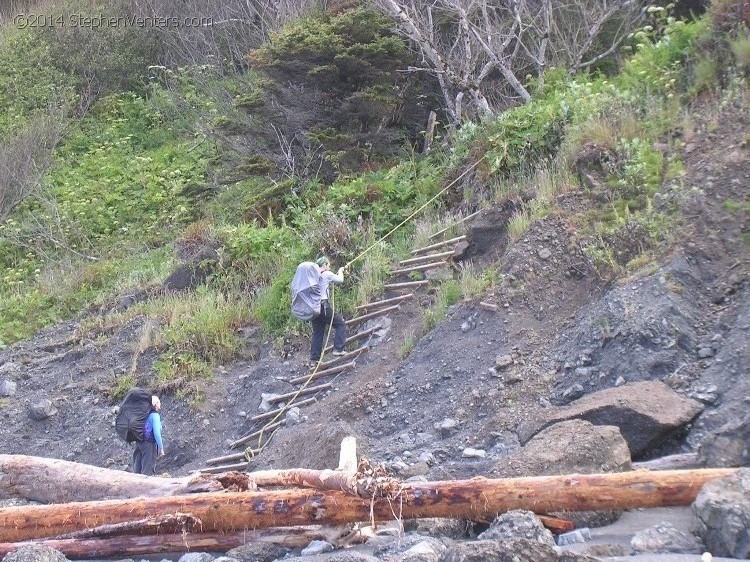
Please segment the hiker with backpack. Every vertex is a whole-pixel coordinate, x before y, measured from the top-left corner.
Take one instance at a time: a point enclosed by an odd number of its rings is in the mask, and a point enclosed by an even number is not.
[[[333,355],[339,356],[345,354],[344,350],[346,337],[345,321],[341,315],[336,313],[330,303],[330,284],[341,284],[344,280],[344,267],[340,267],[336,273],[330,272],[330,259],[324,256],[313,262],[304,262],[298,265],[292,284],[292,312],[298,319],[311,321],[313,330],[310,355],[310,363],[315,364],[319,362],[322,354],[324,336],[327,328],[330,324],[334,332],[334,348]]]
[[[164,455],[164,448],[162,438],[162,427],[160,411],[161,406],[160,399],[156,396],[152,396],[148,390],[136,387],[131,389],[126,395],[119,407],[115,422],[115,429],[119,436],[127,443],[136,443],[133,455],[133,472],[148,475],[155,475],[157,458]]]
[[[160,411],[160,399],[156,396],[151,396],[151,409],[145,422],[143,432],[143,439],[136,442],[136,446],[133,456],[133,472],[146,475],[154,475],[156,472],[156,465],[158,457],[164,456],[164,448],[162,438],[162,427]]]

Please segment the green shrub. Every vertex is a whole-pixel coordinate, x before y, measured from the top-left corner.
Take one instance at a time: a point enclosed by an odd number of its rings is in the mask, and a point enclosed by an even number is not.
[[[76,80],[79,93],[90,103],[99,95],[129,91],[145,92],[149,66],[157,63],[159,44],[157,30],[151,26],[121,25],[110,26],[105,23],[113,18],[124,21],[134,15],[129,0],[112,0],[92,2],[88,0],[63,0],[57,5],[51,5],[48,10],[54,21],[64,23],[35,29],[38,35],[50,45],[48,63]],[[90,24],[82,25],[88,19]]]
[[[50,63],[51,49],[50,44],[28,30],[12,32],[8,27],[1,29],[0,38],[0,138],[4,137],[9,131],[23,128],[33,115],[48,115],[50,108],[56,108],[59,112],[64,114],[72,110],[77,101],[73,80],[71,76],[56,68]]]
[[[750,39],[750,36],[740,37],[730,42],[730,47],[738,66],[746,72],[750,70]]]
[[[196,357],[210,365],[215,365],[233,358],[239,351],[239,342],[235,330],[249,321],[249,302],[240,295],[227,296],[215,289],[201,286],[192,296],[164,297],[161,302],[150,305],[153,311],[163,318],[162,340],[173,354]]]

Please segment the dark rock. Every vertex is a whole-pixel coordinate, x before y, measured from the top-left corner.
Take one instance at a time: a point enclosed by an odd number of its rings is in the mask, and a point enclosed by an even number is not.
[[[470,247],[462,254],[462,259],[467,259],[487,254],[491,249],[493,252],[502,251],[507,243],[507,228],[508,222],[521,203],[516,201],[508,201],[503,206],[484,210],[477,216],[472,219],[467,229],[467,241]]]
[[[579,398],[584,395],[585,391],[581,384],[574,384],[563,391],[562,396],[564,401],[570,401],[575,400]]]
[[[650,381],[643,381],[603,390],[586,396],[564,407],[546,411],[542,419],[532,421],[520,426],[518,431],[520,443],[525,443],[541,430],[560,421],[572,419],[582,419],[597,425],[609,425],[618,427],[629,446],[632,456],[636,458],[659,446],[694,419],[703,409],[702,405],[673,391],[663,383]]]
[[[707,550],[716,556],[744,559],[750,558],[750,468],[742,468],[734,475],[724,478],[713,480],[704,485],[692,506],[693,512],[697,519],[697,534],[702,538]]]
[[[466,241],[462,241],[456,244],[454,248],[453,259],[459,261],[465,258],[470,247],[470,243]]]
[[[447,537],[453,539],[462,539],[467,537],[474,528],[474,523],[470,521],[458,519],[438,518],[426,518],[411,521],[411,522],[404,521],[404,529],[413,531],[421,535],[425,535],[435,537]]]
[[[729,467],[750,466],[750,413],[742,418],[731,421],[705,439],[700,445],[698,450],[699,458],[703,466],[710,467]]]

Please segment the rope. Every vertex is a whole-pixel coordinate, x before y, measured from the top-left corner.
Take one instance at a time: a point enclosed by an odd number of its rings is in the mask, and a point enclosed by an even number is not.
[[[345,269],[349,267],[368,253],[375,247],[385,240],[395,232],[410,221],[419,213],[443,194],[471,171],[486,158],[486,155],[480,158],[446,186],[392,229],[378,240],[372,244],[345,265]]]
[[[383,236],[364,250],[343,266],[344,269],[348,269],[352,264],[361,259],[374,248],[385,240],[398,230],[409,222],[418,214],[442,195],[483,161],[486,157],[486,154],[476,161],[452,181]],[[331,286],[331,318],[324,339],[324,344],[320,356],[314,369],[309,375],[307,379],[290,399],[287,403],[288,406],[292,405],[299,395],[309,384],[319,370],[324,358],[325,352],[325,344],[329,339],[335,313],[335,291],[333,286]],[[280,416],[288,411],[286,407],[275,416],[261,428],[258,441],[258,449],[253,456],[260,454],[264,449],[266,445],[270,442],[270,438],[266,443],[262,444],[263,435],[266,428],[277,420]]]

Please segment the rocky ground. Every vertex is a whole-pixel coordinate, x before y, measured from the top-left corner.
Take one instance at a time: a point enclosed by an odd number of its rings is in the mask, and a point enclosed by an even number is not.
[[[430,305],[431,294],[424,293],[390,317],[387,331],[357,363],[355,371],[334,377],[332,390],[291,416],[249,468],[336,467],[341,437],[356,434],[360,453],[403,477],[437,479],[575,471],[624,470],[630,463],[677,453],[697,453],[701,467],[750,465],[750,224],[747,207],[750,190],[750,124],[745,104],[701,113],[694,127],[677,138],[686,174],[663,188],[654,205],[679,205],[687,211],[666,255],[621,279],[602,278],[580,252],[581,237],[563,213],[539,221],[517,242],[507,247],[503,208],[487,209],[468,226],[474,265],[496,268],[500,283],[488,295],[452,306],[445,320],[409,348],[403,343],[422,331],[421,308]],[[135,364],[146,371],[154,357],[137,352],[145,324],[140,318],[121,330],[82,338],[78,320],[67,322],[0,352],[0,438],[2,452],[44,456],[127,470],[132,450],[114,435],[115,405],[106,398],[110,387]],[[306,341],[290,341],[281,350],[250,327],[243,334],[256,359],[219,367],[205,401],[195,408],[171,394],[161,396],[167,454],[159,463],[160,470],[175,477],[203,467],[209,458],[228,454],[227,442],[252,431],[262,394],[294,391],[287,379],[305,374]],[[524,446],[544,437],[539,421],[553,418],[575,401],[608,389],[621,389],[645,409],[649,396],[637,396],[644,381],[658,381],[697,412],[674,422],[642,447],[626,436],[630,459],[620,457],[614,440],[604,453],[573,455],[570,448],[583,447],[588,430],[577,426],[544,441],[545,461],[533,462],[524,457]],[[571,191],[559,197],[562,209],[586,206],[587,191]],[[580,416],[596,424],[616,425],[610,413],[609,422],[592,413]],[[603,555],[632,554],[630,547]],[[497,305],[497,311],[479,305],[480,301]]]

